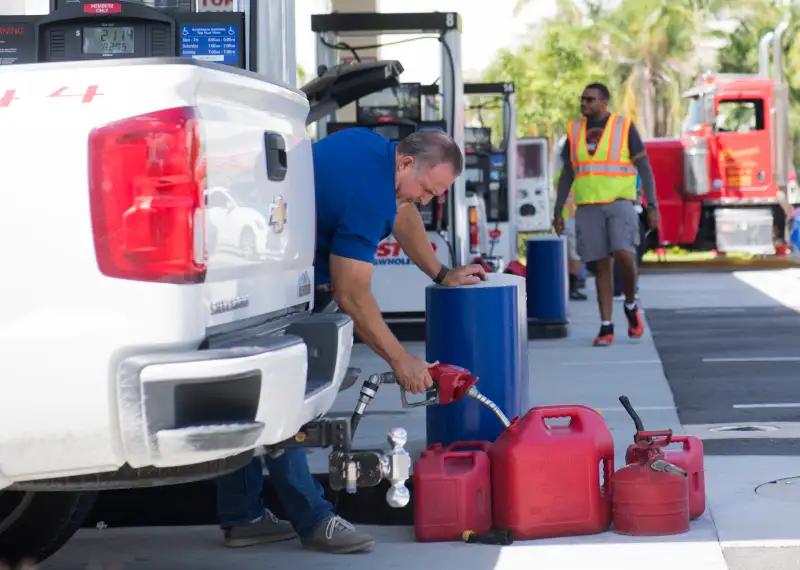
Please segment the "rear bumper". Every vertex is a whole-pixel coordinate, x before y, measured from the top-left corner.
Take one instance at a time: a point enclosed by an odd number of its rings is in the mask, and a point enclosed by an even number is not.
[[[294,436],[302,425],[323,415],[330,409],[347,373],[353,341],[353,322],[343,314],[311,314],[290,324],[282,335],[249,336],[209,350],[161,353],[131,357],[122,362],[116,379],[121,430],[127,463],[134,467],[148,466],[165,467],[210,461],[259,446],[275,444]]]

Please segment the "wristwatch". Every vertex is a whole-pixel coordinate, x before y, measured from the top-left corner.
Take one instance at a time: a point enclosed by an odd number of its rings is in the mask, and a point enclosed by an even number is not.
[[[433,282],[437,284],[437,285],[441,285],[444,279],[450,270],[450,268],[442,264],[440,270],[437,275],[433,278]]]

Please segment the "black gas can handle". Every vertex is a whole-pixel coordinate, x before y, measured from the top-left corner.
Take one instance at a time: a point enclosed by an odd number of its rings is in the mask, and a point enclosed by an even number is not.
[[[279,182],[285,180],[286,175],[288,168],[286,146],[283,136],[279,133],[268,131],[265,134],[265,141],[267,169],[268,180]]]
[[[637,432],[643,432],[644,430],[643,423],[641,419],[633,408],[628,397],[623,395],[618,398],[620,402],[633,421]]]

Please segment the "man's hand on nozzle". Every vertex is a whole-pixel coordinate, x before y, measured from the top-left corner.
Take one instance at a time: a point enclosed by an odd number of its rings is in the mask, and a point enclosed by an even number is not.
[[[488,279],[486,272],[482,266],[477,264],[470,264],[450,270],[442,281],[442,285],[450,287],[465,285],[475,284]]]
[[[563,217],[561,213],[555,213],[553,220],[553,229],[557,235],[561,235],[564,230],[564,221]]]
[[[404,356],[391,365],[397,382],[402,387],[407,391],[417,395],[429,391],[433,386],[433,380],[430,374],[429,368],[439,363],[428,363],[424,360],[406,352]]]
[[[658,228],[660,220],[660,216],[659,212],[657,208],[649,209],[647,211],[648,227],[653,230],[659,229]]]

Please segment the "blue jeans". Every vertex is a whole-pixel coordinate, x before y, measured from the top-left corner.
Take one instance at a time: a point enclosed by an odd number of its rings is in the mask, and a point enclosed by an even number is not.
[[[303,536],[308,535],[322,522],[334,515],[333,505],[324,498],[323,488],[310,472],[305,450],[301,448],[288,448],[281,456],[274,458],[264,455],[263,459],[269,471],[272,483],[290,521],[298,535]],[[239,470],[216,479],[217,495],[217,512],[220,526],[224,528],[247,523],[260,517],[264,511],[264,504],[260,495],[263,487],[262,457],[255,457],[248,465]]]

